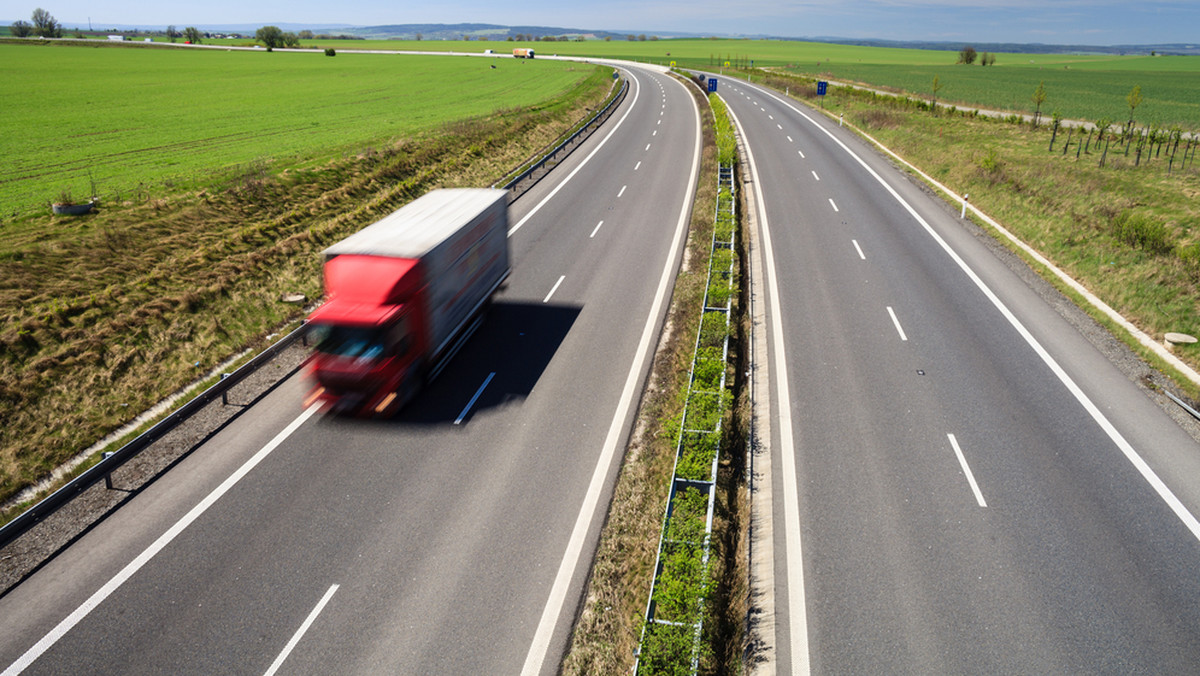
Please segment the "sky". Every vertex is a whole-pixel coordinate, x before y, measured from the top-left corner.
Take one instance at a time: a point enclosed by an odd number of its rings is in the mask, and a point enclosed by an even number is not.
[[[236,24],[308,24],[315,28],[337,25],[364,26],[416,23],[480,23],[545,26],[630,33],[681,32],[703,35],[764,35],[795,38],[828,37],[989,43],[996,42],[1102,45],[1200,43],[1200,0],[617,0],[578,2],[567,0],[528,0],[500,3],[490,0],[358,0],[346,4],[324,0],[212,0],[178,3],[155,0],[32,0],[0,0],[0,21],[27,20],[36,7],[45,7],[64,27],[117,25],[205,27]]]

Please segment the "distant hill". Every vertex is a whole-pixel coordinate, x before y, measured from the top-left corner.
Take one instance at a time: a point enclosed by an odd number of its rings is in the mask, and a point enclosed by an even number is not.
[[[1200,43],[1192,44],[1161,44],[1139,45],[1098,46],[1090,45],[1060,45],[1033,43],[948,42],[942,41],[906,41],[840,38],[834,37],[798,38],[797,40],[805,41],[864,46],[954,51],[958,51],[968,44],[981,52],[1045,54],[1147,54],[1200,55]]]
[[[605,31],[592,31],[570,28],[538,26],[508,26],[489,24],[462,23],[458,24],[408,24],[343,28],[339,32],[368,39],[437,40],[461,40],[466,36],[476,40],[507,40],[511,37],[515,39],[541,40],[546,37],[562,39],[603,39],[607,38],[624,39],[626,35]]]

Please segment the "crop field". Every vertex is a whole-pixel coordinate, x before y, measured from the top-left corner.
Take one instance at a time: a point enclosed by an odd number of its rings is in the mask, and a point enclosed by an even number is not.
[[[939,100],[1006,111],[1032,113],[1035,108],[1031,98],[1040,81],[1045,83],[1047,98],[1041,110],[1048,116],[1058,110],[1064,117],[1094,122],[1104,116],[1121,123],[1129,117],[1125,98],[1136,84],[1141,86],[1144,100],[1134,113],[1138,123],[1200,130],[1200,56],[1172,56],[998,53],[994,66],[956,65],[957,51],[903,49],[771,40],[682,39],[676,40],[558,42],[398,41],[343,41],[338,48],[478,52],[488,49],[507,54],[516,46],[532,46],[541,54],[618,58],[687,68],[720,69],[724,64],[785,69],[795,74],[857,82],[928,97],[935,74],[940,80]],[[312,41],[309,46],[329,46],[337,41]]]
[[[1134,112],[1136,124],[1200,130],[1200,72],[1189,73],[1167,70],[1138,70],[1133,63],[1116,63],[1122,67],[1107,71],[1100,63],[1039,68],[1024,66],[1000,67],[1003,61],[1016,56],[1001,54],[995,66],[938,65],[826,64],[788,69],[795,73],[836,80],[857,82],[894,90],[901,90],[927,99],[931,94],[933,77],[938,77],[941,86],[937,96],[939,101],[1015,112],[1034,113],[1032,94],[1042,82],[1047,95],[1040,112],[1048,117],[1056,110],[1067,118],[1094,122],[1104,117],[1122,124],[1127,120],[1130,112],[1126,97],[1135,86],[1140,86],[1144,99]],[[1200,57],[1162,57],[1160,62],[1200,67]]]
[[[304,164],[437,129],[448,121],[487,116],[498,110],[535,106],[568,91],[592,73],[590,68],[557,61],[506,62],[493,69],[491,59],[339,54],[331,58],[320,52],[296,54],[198,49],[97,48],[0,44],[0,67],[5,85],[0,95],[0,216],[3,220],[45,206],[65,193],[82,202],[95,193],[105,202],[118,202],[168,189],[207,185],[216,175],[250,165],[284,159]]]

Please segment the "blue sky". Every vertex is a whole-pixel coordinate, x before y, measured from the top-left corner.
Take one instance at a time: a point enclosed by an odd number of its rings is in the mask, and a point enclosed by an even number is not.
[[[765,34],[783,37],[832,37],[979,42],[1029,42],[1102,45],[1200,42],[1200,0],[616,0],[573,3],[568,0],[530,0],[502,3],[480,0],[359,0],[347,4],[325,0],[213,0],[183,3],[135,0],[0,0],[0,20],[28,19],[34,8],[42,6],[66,26],[91,25],[206,26],[245,24],[377,25],[411,23],[492,23],[504,25],[536,25],[625,32],[691,32],[701,34]]]

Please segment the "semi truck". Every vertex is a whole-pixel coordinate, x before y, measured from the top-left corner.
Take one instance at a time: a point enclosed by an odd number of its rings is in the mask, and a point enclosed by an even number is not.
[[[305,365],[313,385],[304,406],[320,402],[325,411],[362,416],[385,416],[394,413],[414,397],[427,381],[434,379],[482,321],[483,312],[510,271],[507,238],[507,191],[490,189],[449,189],[432,191],[323,251],[325,300],[307,319],[308,335],[315,346]]]
[[[530,48],[518,48],[513,50],[513,56],[516,58],[526,58],[533,59],[535,56],[535,50]]]

